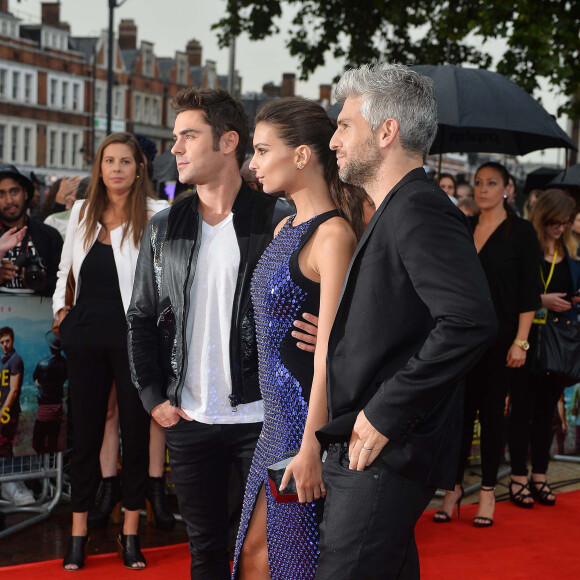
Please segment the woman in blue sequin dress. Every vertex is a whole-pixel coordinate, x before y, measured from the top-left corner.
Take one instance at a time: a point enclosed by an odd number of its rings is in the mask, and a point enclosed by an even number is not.
[[[256,449],[246,489],[235,554],[233,576],[242,580],[285,579],[307,580],[314,577],[318,558],[318,524],[325,490],[322,480],[321,449],[314,432],[327,422],[326,383],[325,363],[328,338],[349,262],[356,246],[354,230],[362,229],[362,194],[339,183],[336,160],[328,145],[335,128],[323,109],[314,102],[294,98],[271,101],[258,113],[254,138],[254,156],[250,165],[268,194],[284,190],[296,204],[296,213],[279,224],[274,239],[259,261],[253,276],[252,291],[259,356],[260,385],[264,404],[264,424]],[[299,502],[277,503],[268,485],[267,467],[287,457],[289,453],[298,449],[298,453],[287,467],[282,486],[293,477],[298,491]],[[315,355],[296,349],[292,335],[294,320],[304,311],[319,315],[319,326]]]

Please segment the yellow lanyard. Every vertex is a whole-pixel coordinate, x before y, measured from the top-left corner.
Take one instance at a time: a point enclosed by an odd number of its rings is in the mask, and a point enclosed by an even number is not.
[[[547,289],[552,278],[555,267],[557,256],[557,248],[554,253],[554,255],[550,270],[547,281],[544,278],[542,267],[540,270],[541,278],[544,285],[544,290],[543,294],[547,294]]]

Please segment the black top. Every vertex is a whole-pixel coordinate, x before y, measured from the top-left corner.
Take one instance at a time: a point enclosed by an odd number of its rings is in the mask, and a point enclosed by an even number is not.
[[[531,223],[514,215],[502,222],[491,235],[479,252],[479,257],[490,288],[491,295],[499,325],[498,336],[517,333],[520,313],[534,311],[541,307],[540,296],[542,289],[539,266],[542,255],[536,233]],[[478,222],[478,217],[473,217],[469,219],[473,232]]]
[[[338,210],[331,210],[320,215],[313,219],[302,237],[298,246],[290,257],[289,264],[290,276],[295,283],[306,291],[306,297],[301,311],[318,316],[320,304],[320,284],[304,276],[299,265],[299,254],[319,226],[327,220],[341,215]],[[296,341],[291,334],[294,329],[293,327],[288,330],[281,343],[280,348],[281,357],[284,365],[301,384],[304,398],[308,402],[310,393],[314,371],[314,358],[312,354],[296,347]]]
[[[569,293],[573,291],[573,284],[569,266],[566,259],[564,259],[555,265],[552,277],[546,291],[548,293]],[[544,280],[547,281],[548,279],[552,263],[542,258],[542,271]]]
[[[96,241],[86,256],[82,264],[80,271],[80,289],[77,303],[92,301],[116,301],[122,304],[122,299],[120,291],[117,271],[113,253],[112,246]]]

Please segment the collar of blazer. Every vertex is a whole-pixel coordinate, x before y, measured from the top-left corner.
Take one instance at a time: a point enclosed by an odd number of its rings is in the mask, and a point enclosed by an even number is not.
[[[350,263],[343,286],[339,302],[339,309],[346,288],[349,281],[352,266],[357,258],[361,250],[365,245],[382,213],[398,191],[405,185],[413,181],[417,180],[429,182],[429,179],[423,167],[419,167],[410,171],[392,188],[372,217],[359,242]]]

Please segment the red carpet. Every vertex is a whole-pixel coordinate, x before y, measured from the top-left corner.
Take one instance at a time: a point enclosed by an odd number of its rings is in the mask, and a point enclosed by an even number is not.
[[[580,525],[580,491],[558,494],[558,500],[554,507],[536,506],[531,510],[520,509],[507,502],[501,502],[496,506],[494,526],[488,529],[473,528],[472,522],[477,506],[463,506],[460,517],[447,524],[435,524],[432,520],[432,512],[425,513],[417,525],[416,534],[421,560],[422,580],[535,580],[539,579],[576,580],[580,577],[580,560],[578,548]],[[87,566],[78,576],[78,580],[96,580],[115,579],[144,580],[158,578],[185,579],[189,577],[189,555],[187,544],[144,550],[148,561],[148,568],[138,573],[124,568],[115,554],[92,556],[87,561]],[[62,569],[61,559],[47,562],[0,568],[0,576],[16,580],[72,579]]]
[[[472,521],[477,509],[476,505],[462,506],[460,519],[455,518],[449,524],[435,524],[432,520],[432,512],[425,512],[415,529],[421,562],[421,580],[488,580],[492,579],[527,580],[550,579],[565,580],[580,579],[580,561],[578,543],[580,535],[580,491],[558,494],[555,506],[549,507],[536,504],[532,510],[518,508],[509,502],[501,502],[496,505],[494,526],[485,530],[473,527]]]

